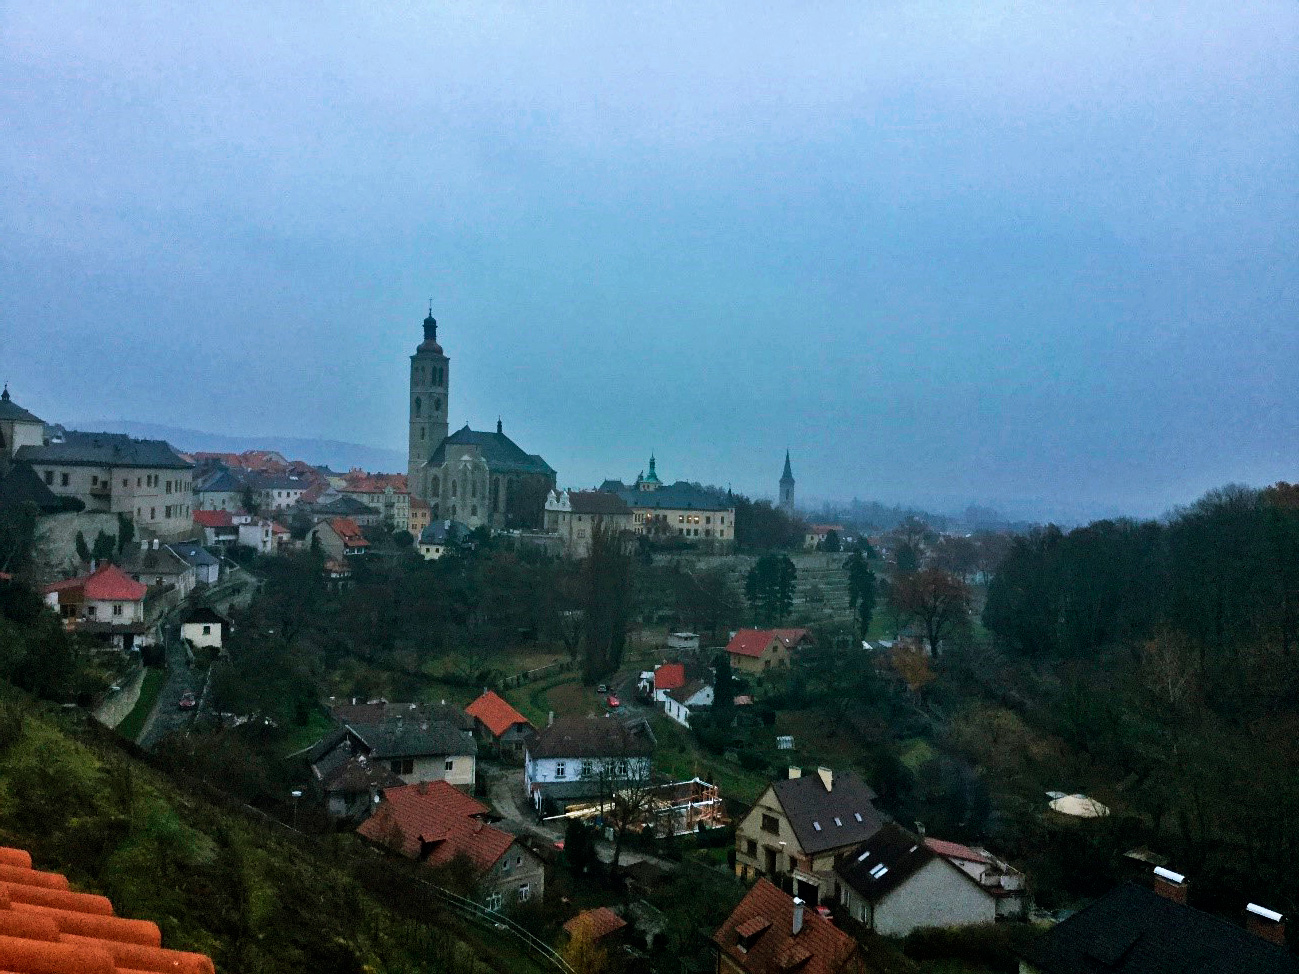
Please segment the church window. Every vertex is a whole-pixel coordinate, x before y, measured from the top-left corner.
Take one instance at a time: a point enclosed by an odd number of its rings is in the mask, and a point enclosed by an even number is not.
[[[425,429],[421,427],[420,430],[420,439],[421,441],[425,439]]]
[[[435,496],[440,495],[440,479],[435,474],[430,481],[430,493]]]
[[[414,413],[416,417],[420,417],[422,410],[422,399],[417,396],[414,401]]]
[[[439,397],[435,397],[433,401],[433,408],[435,412],[439,412],[442,407],[442,401]]]
[[[478,514],[478,509],[477,505],[471,505],[471,516],[475,518]]]
[[[457,515],[457,505],[452,504],[451,509],[451,517],[454,519]]]
[[[457,482],[453,480],[451,484],[451,495],[453,498],[457,496],[457,490],[458,486]]]

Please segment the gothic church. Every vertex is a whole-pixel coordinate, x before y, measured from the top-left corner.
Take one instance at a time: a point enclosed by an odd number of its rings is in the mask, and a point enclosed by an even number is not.
[[[412,495],[424,500],[431,506],[431,520],[457,520],[472,528],[486,525],[494,529],[539,529],[543,526],[545,499],[556,483],[556,473],[539,455],[527,454],[503,433],[502,423],[498,420],[495,433],[470,430],[469,425],[449,434],[449,360],[437,340],[437,323],[430,310],[424,322],[424,339],[411,357],[408,465],[408,485]]]

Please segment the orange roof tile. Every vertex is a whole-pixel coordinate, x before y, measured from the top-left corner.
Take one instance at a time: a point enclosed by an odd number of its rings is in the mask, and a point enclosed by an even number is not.
[[[225,511],[195,510],[192,516],[194,523],[204,528],[229,527],[233,526],[233,517],[231,512]]]
[[[668,663],[657,667],[654,672],[654,687],[656,691],[676,689],[685,685],[686,677],[684,664],[678,663]]]
[[[564,930],[572,937],[579,929],[588,928],[592,941],[598,941],[626,927],[626,921],[607,907],[600,907],[579,913],[564,924]]]
[[[729,654],[758,658],[767,648],[775,637],[771,630],[740,629],[727,645],[726,650]]]
[[[114,917],[111,903],[102,896],[70,892],[65,876],[31,869],[31,856],[24,850],[0,847],[0,970],[22,974],[127,974],[140,971],[215,974],[214,964],[206,955],[161,948],[161,932],[154,922]]]
[[[858,952],[858,944],[854,939],[821,916],[810,906],[804,906],[802,926],[797,935],[793,931],[794,900],[765,878],[759,880],[714,935],[713,940],[727,957],[741,970],[750,974],[774,974],[797,968],[801,974],[836,974],[845,970]],[[744,950],[740,946],[740,938],[749,938]]]
[[[79,590],[83,599],[102,601],[138,601],[144,598],[147,592],[147,586],[131,578],[114,565],[106,562],[91,574],[54,583],[45,587],[44,592],[74,592]]]
[[[411,858],[419,858],[427,852],[426,861],[431,865],[442,865],[463,852],[482,872],[488,870],[514,842],[513,836],[484,823],[474,816],[487,814],[488,808],[444,781],[439,780],[387,789],[383,792],[383,801],[374,815],[357,828],[357,832],[372,841],[392,847],[394,838],[398,840],[398,851]]]
[[[467,714],[482,722],[495,737],[499,737],[512,727],[519,724],[531,726],[526,718],[495,692],[488,690],[464,709]]]
[[[348,547],[365,547],[370,544],[363,536],[360,528],[352,518],[334,518],[330,520],[330,525]]]

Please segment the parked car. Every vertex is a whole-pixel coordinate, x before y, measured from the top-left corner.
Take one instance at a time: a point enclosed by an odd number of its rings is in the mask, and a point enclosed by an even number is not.
[[[601,683],[596,688],[596,692],[599,694],[604,694],[608,692],[608,685]]]
[[[616,708],[620,707],[620,700],[616,695],[610,694],[606,700],[608,707],[616,709]]]
[[[195,708],[197,704],[196,696],[194,692],[185,692],[180,698],[178,704],[179,708],[187,710]]]

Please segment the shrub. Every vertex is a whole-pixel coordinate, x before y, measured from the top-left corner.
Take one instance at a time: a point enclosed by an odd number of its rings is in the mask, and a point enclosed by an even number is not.
[[[1033,928],[1023,924],[998,924],[948,928],[922,928],[908,935],[903,942],[904,953],[913,960],[922,961],[953,960],[1007,974],[1015,974],[1019,969],[1018,953],[1035,935]]]

